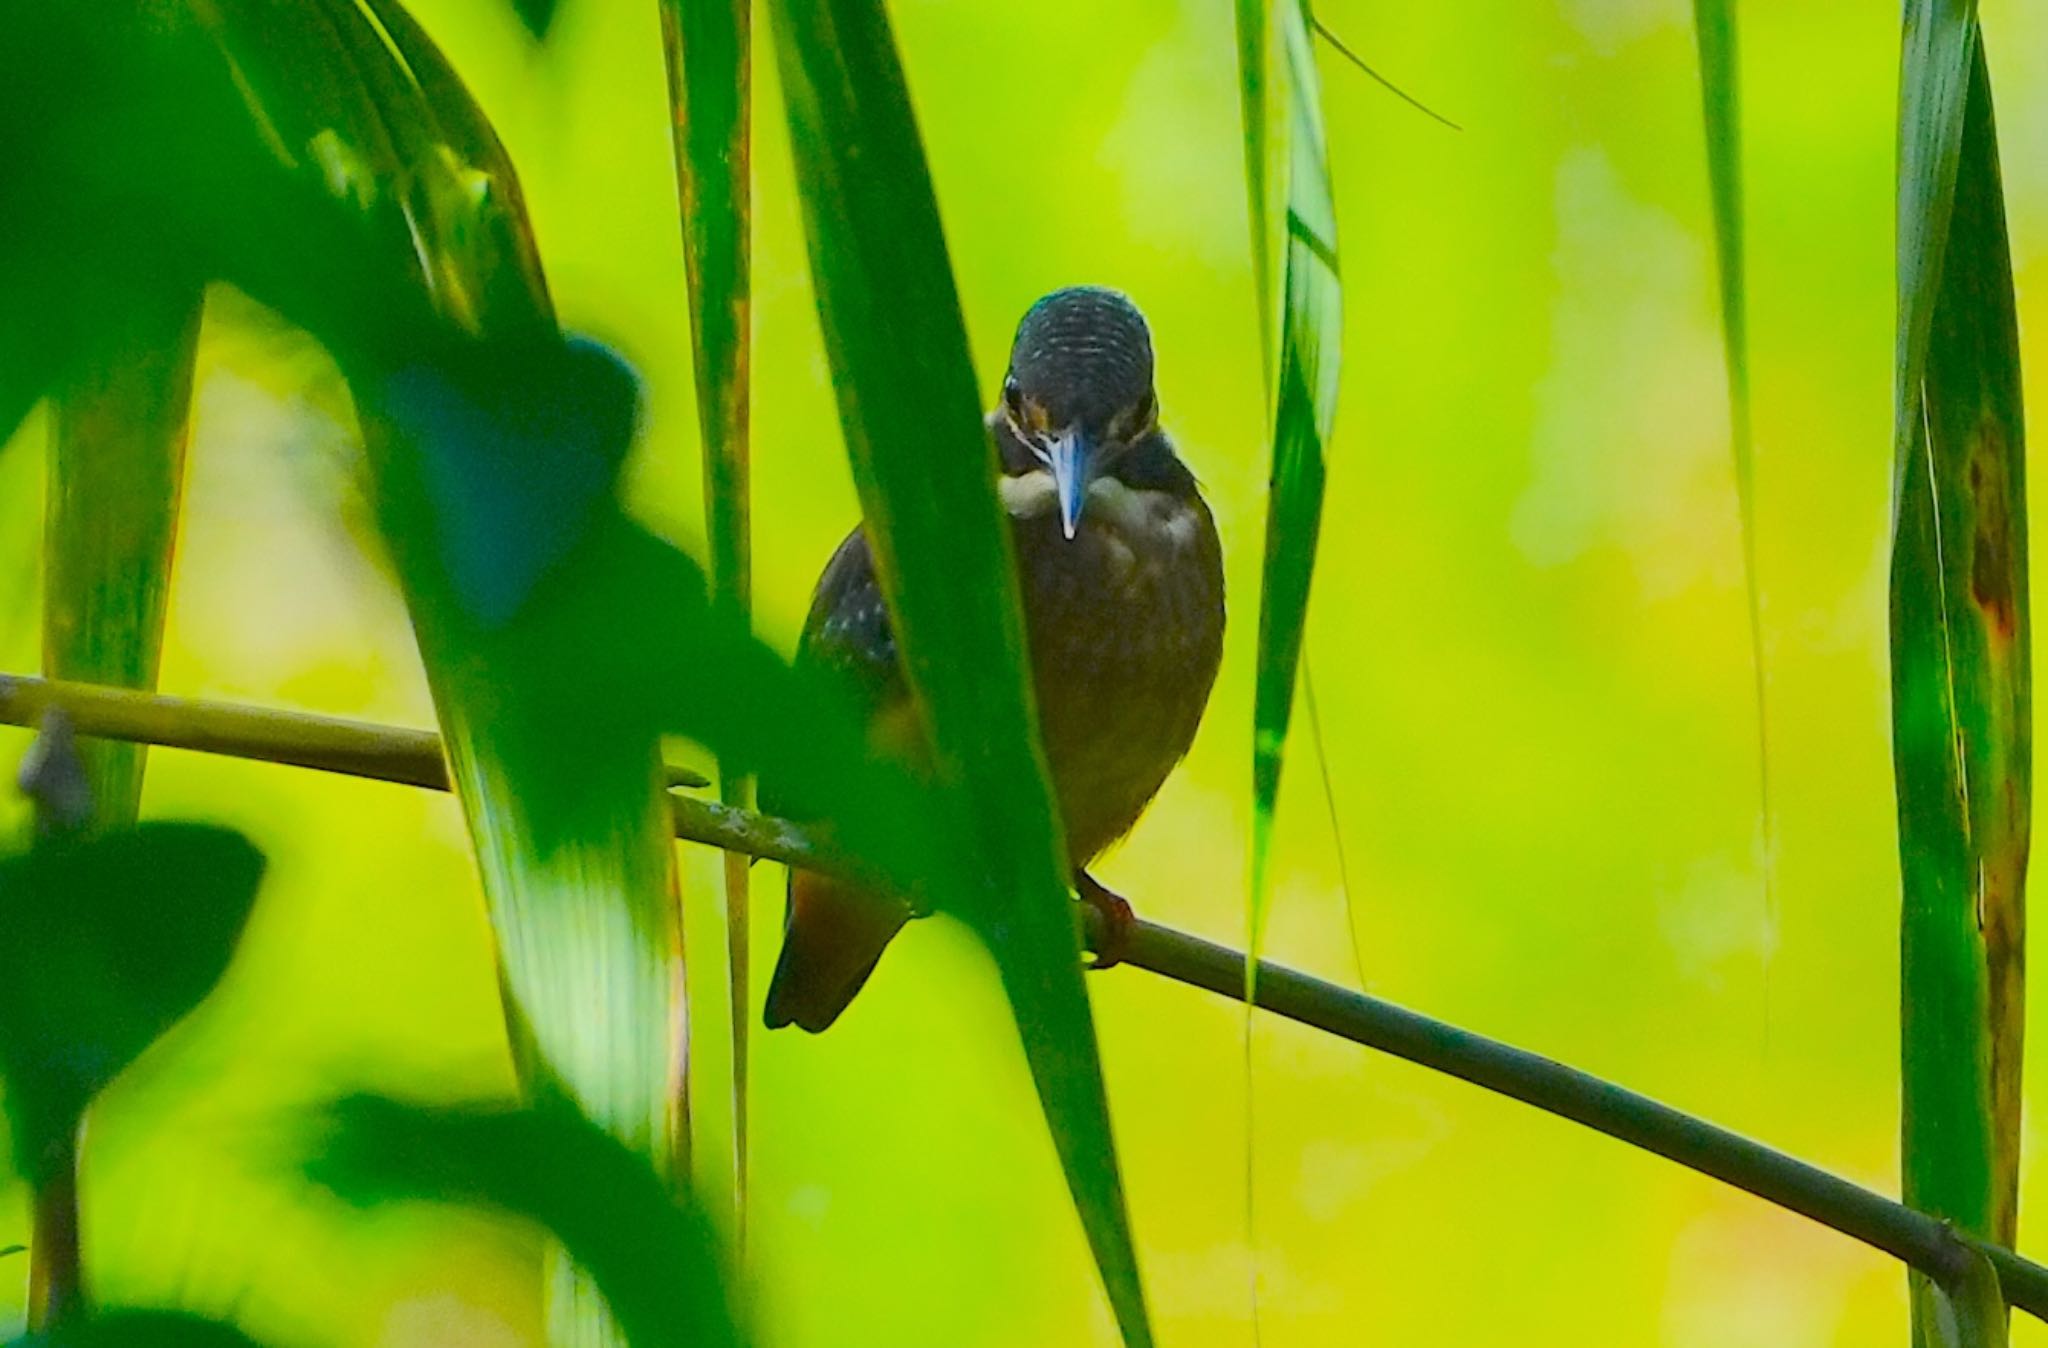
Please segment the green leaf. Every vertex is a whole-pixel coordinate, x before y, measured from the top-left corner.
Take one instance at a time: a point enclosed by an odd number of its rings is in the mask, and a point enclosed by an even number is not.
[[[1748,353],[1739,70],[1736,0],[1694,0],[1710,190],[1719,270],[1724,353],[1729,393],[1731,444],[1742,544],[1756,716],[1759,805],[1766,896],[1770,895],[1774,823],[1771,805],[1761,580],[1757,562],[1753,428]]]
[[[680,1203],[644,1155],[625,1146],[560,1099],[544,1095],[534,1108],[430,1108],[367,1095],[337,1101],[323,1123],[324,1147],[308,1163],[309,1175],[355,1205],[370,1206],[412,1200],[480,1207],[526,1220],[550,1232],[602,1293],[627,1340],[639,1348],[719,1348],[742,1343],[711,1227],[695,1209]]]
[[[750,611],[751,584],[749,432],[750,378],[750,176],[751,0],[660,0],[692,331],[713,595],[744,620]],[[729,853],[724,859],[733,1072],[732,1100],[736,1210],[743,1218],[747,1175],[750,933],[748,859]],[[720,798],[730,806],[752,808],[754,791],[744,775],[723,771]]]
[[[946,902],[987,942],[1000,971],[1068,1181],[1126,1343],[1150,1344],[1151,1334],[1125,1206],[1070,902],[1060,826],[1040,755],[1008,529],[995,492],[995,471],[936,205],[904,78],[884,11],[874,0],[779,1],[771,10],[821,322],[869,535],[909,679],[918,693],[941,784],[955,788],[974,871],[963,889],[941,890]]]
[[[1272,124],[1279,84],[1273,77],[1271,50],[1273,15],[1271,0],[1236,0],[1235,15],[1239,62],[1239,85],[1252,250],[1254,287],[1263,376],[1269,401],[1272,397],[1275,311],[1276,303],[1272,275],[1278,246],[1274,232],[1286,175],[1274,172]]]
[[[255,1342],[236,1328],[187,1313],[171,1311],[116,1310],[69,1322],[46,1333],[34,1334],[12,1341],[11,1348],[256,1348]]]
[[[568,652],[590,661],[636,638],[634,617],[609,608],[610,628],[580,631],[577,647],[551,646],[563,623],[532,601],[615,516],[614,479],[635,427],[634,381],[607,354],[560,341],[514,172],[495,133],[437,49],[394,0],[325,0],[289,7],[229,0],[213,40],[234,62],[251,111],[320,203],[306,214],[350,222],[356,237],[342,257],[363,259],[374,304],[358,312],[323,292],[280,308],[330,343],[349,377],[370,452],[374,492],[416,629],[495,930],[514,1048],[524,1083],[566,1092],[624,1141],[668,1167],[681,1146],[674,861],[658,779],[653,708],[579,696]],[[604,1342],[610,1332],[598,1301],[560,1264],[549,1311],[556,1343]],[[639,618],[668,599],[651,591],[635,597]]]
[[[18,1174],[41,1176],[44,1157],[67,1146],[93,1097],[206,996],[226,970],[252,906],[263,869],[263,857],[244,837],[228,829],[188,823],[151,823],[92,836],[48,838],[27,854],[0,861],[0,1052]]]
[[[2031,806],[2030,632],[2019,350],[1989,78],[1975,24],[1953,7],[1917,4],[1908,8],[1901,171],[1899,388],[1891,618],[1893,735],[1902,879],[1904,1188],[1907,1201],[1976,1235],[2010,1245],[2016,1228],[2023,996],[2024,889]],[[1957,41],[1969,78],[1957,98],[1942,96]],[[1929,1288],[1916,1279],[1916,1322],[1926,1343]],[[1925,358],[1916,368],[1913,332],[1925,332]],[[1958,120],[1954,135],[1927,120],[1940,114]],[[1933,185],[1943,175],[1954,183],[1952,195]]]
[[[1254,813],[1246,990],[1250,998],[1268,905],[1270,845],[1286,741],[1292,713],[1324,494],[1326,453],[1335,417],[1342,328],[1341,288],[1337,268],[1336,221],[1311,35],[1306,11],[1298,0],[1282,0],[1280,13],[1289,101],[1285,289],[1261,598],[1254,717]]]
[[[168,602],[202,297],[196,289],[167,298],[145,291],[136,296],[133,308],[57,392],[53,408],[46,541],[43,666],[49,677],[146,690],[154,689]],[[139,806],[144,764],[143,747],[99,740],[80,745],[98,828],[133,823]]]

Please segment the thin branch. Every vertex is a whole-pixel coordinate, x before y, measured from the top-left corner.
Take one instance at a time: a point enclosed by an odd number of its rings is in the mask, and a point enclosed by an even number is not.
[[[439,738],[434,732],[230,704],[183,699],[102,686],[0,675],[0,724],[36,726],[47,708],[62,707],[80,734],[269,762],[444,791],[450,786]],[[669,786],[700,787],[709,784],[701,774],[671,765],[666,774]]]
[[[1463,129],[1459,124],[1439,113],[1405,91],[1362,59],[1331,29],[1311,11],[1309,21],[1312,30],[1350,63],[1401,100],[1448,128],[1458,132]]]
[[[1577,1069],[1263,960],[1258,975],[1259,1008],[1508,1096],[1668,1159],[1856,1238],[1950,1285],[1967,1278],[1974,1251],[1990,1258],[2009,1304],[2048,1321],[2048,1269],[1844,1179]],[[64,708],[80,732],[445,789],[436,737],[428,733],[0,675],[0,724],[33,725],[52,704]],[[816,851],[796,824],[709,801],[672,796],[677,837],[762,858],[832,869],[836,861]],[[1139,921],[1121,962],[1239,1001],[1245,986],[1244,954],[1160,925]],[[1089,947],[1100,944],[1100,918],[1079,904]]]

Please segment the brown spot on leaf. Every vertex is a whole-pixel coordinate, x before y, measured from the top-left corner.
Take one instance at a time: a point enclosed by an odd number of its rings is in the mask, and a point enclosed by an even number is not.
[[[1972,595],[1994,638],[2009,642],[2017,632],[2014,571],[2013,522],[2008,486],[2007,441],[2002,428],[1995,418],[1987,414],[1980,422],[1973,440],[1968,482],[1975,521],[1971,579]]]

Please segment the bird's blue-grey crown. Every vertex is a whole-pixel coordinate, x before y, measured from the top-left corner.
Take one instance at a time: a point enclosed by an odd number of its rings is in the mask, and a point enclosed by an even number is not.
[[[1104,433],[1116,419],[1149,402],[1155,372],[1149,327],[1137,307],[1123,294],[1105,287],[1077,286],[1052,292],[1033,305],[1020,322],[1014,342],[1005,396],[1042,414],[1047,424]]]

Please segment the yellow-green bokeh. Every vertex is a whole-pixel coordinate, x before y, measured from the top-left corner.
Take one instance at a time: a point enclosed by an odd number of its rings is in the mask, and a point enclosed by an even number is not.
[[[1305,736],[1286,782],[1270,955],[1427,1011],[1588,1068],[1890,1192],[1897,1175],[1897,893],[1883,637],[1891,396],[1894,5],[1782,0],[1742,7],[1759,517],[1776,831],[1766,904],[1749,662],[1689,10],[1683,0],[1460,0],[1425,7],[1326,2],[1319,14],[1380,68],[1466,128],[1446,132],[1329,57],[1324,75],[1347,291],[1346,365],[1309,656],[1323,716],[1336,831]],[[1903,1343],[1905,1282],[1887,1258],[1699,1178],[1523,1108],[1290,1026],[1257,1025],[1249,1232],[1242,1011],[1132,971],[1092,979],[1131,1202],[1161,1341],[1176,1348],[1252,1342],[1249,1244],[1257,1244],[1263,1343],[1798,1345]],[[353,1219],[285,1177],[278,1113],[336,1080],[451,1095],[509,1086],[485,928],[452,804],[405,790],[165,753],[153,758],[146,809],[235,822],[274,857],[267,899],[225,995],[107,1102],[90,1135],[88,1241],[103,1294],[231,1311],[280,1344],[533,1342],[535,1255],[518,1232],[448,1216]],[[1265,471],[1229,5],[901,0],[892,6],[935,171],[979,366],[992,385],[1015,317],[1042,290],[1086,280],[1127,288],[1154,320],[1166,417],[1217,506],[1235,595],[1228,658],[1201,742],[1105,877],[1154,918],[1241,940],[1254,616]],[[997,994],[962,935],[933,923],[912,930],[830,1036],[758,1036],[748,1281],[770,1346],[1109,1344],[1111,1331]],[[360,551],[332,380],[305,351],[230,303],[209,331],[163,685],[167,690],[422,724],[429,706],[392,587]],[[550,48],[533,50],[495,0],[415,0],[497,121],[519,165],[564,319],[625,351],[649,392],[635,505],[684,545],[701,542],[684,295],[653,0],[570,0]],[[757,89],[755,529],[760,624],[787,644],[817,571],[856,511],[808,289],[771,61]],[[1985,0],[2032,406],[2048,409],[2048,14],[2019,0]],[[40,425],[0,460],[0,669],[34,667]],[[712,858],[685,851],[694,950],[720,951]],[[757,975],[773,957],[779,883],[756,874]],[[2021,1245],[2048,1199],[2030,1128]],[[23,1238],[22,1194],[0,1191],[0,1246]],[[726,1067],[704,1032],[697,1079],[715,1088]]]

